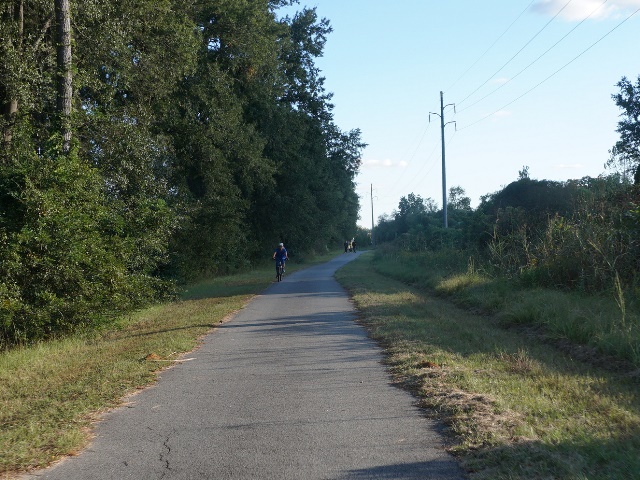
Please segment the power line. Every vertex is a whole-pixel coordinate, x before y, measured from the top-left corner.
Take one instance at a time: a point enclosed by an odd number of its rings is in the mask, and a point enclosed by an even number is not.
[[[480,56],[476,61],[449,86],[446,90],[449,90],[455,86],[460,79],[461,79],[487,54],[495,45],[511,28],[529,8],[536,0],[532,0],[527,6],[516,18],[507,28]]]
[[[548,27],[551,22],[557,18],[560,14],[573,0],[568,0],[567,2],[540,30],[504,64],[495,72],[490,76],[479,86],[464,98],[464,99],[456,103],[459,105],[464,102],[492,79],[510,63],[536,38]]]
[[[427,177],[433,168],[435,167],[436,163],[435,161],[430,164],[426,172],[417,180],[422,171],[427,164],[428,166],[428,161],[433,157],[439,145],[436,143],[433,148],[426,160],[422,168],[418,171],[414,177],[414,182],[408,183],[407,186],[409,186],[422,183]],[[457,132],[455,129],[453,133],[446,142],[446,146],[448,146]]]
[[[428,131],[431,124],[429,123],[428,123],[418,143],[413,152],[413,153],[407,162],[407,167],[408,167],[411,162],[417,153],[419,148],[421,145]],[[393,189],[403,177],[408,168],[405,168],[404,168],[400,175],[396,180],[393,185],[392,188]]]
[[[407,187],[413,185],[418,177],[422,172],[427,165],[429,165],[428,169],[418,183],[421,183],[428,174],[433,168],[435,166],[435,162],[429,164],[429,162],[434,155],[439,145],[435,142],[433,148],[420,168],[414,176],[413,181],[406,184]]]
[[[454,130],[453,134],[451,136],[446,142],[446,146],[448,146],[451,142],[455,136],[457,132],[457,130]]]
[[[404,186],[404,190],[410,193],[413,189],[409,187],[422,183],[426,179],[428,175],[435,166],[436,162],[429,164],[429,160],[434,156],[436,150],[438,149],[439,145],[436,143],[428,156],[418,172],[414,176],[412,180]],[[386,195],[378,195],[374,198],[387,198],[385,199],[398,198],[393,195],[388,194]],[[446,147],[450,144],[453,138],[456,134],[455,129],[446,142]],[[416,182],[422,172],[427,165],[429,165],[429,167],[422,177]],[[368,189],[366,190],[361,190],[363,196],[368,196]],[[393,186],[392,188],[388,190],[393,190]]]
[[[592,16],[606,4],[609,0],[605,0],[600,5],[593,10],[590,14],[577,24],[567,33],[554,44],[532,62],[528,64],[528,65],[495,89],[473,103],[460,110],[459,113],[460,113],[474,106],[495,93],[516,78],[530,67],[540,60],[544,56],[572,33],[581,25]]]
[[[494,115],[505,108],[511,105],[522,98],[553,77],[575,61],[616,30],[640,11],[640,7],[632,13],[613,28],[583,51],[567,63],[537,84],[507,104],[488,115],[466,126],[459,128],[462,130],[469,128],[481,122]]]

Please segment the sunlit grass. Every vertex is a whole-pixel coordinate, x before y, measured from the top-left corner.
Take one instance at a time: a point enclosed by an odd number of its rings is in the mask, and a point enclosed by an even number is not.
[[[549,289],[521,287],[516,280],[490,276],[464,264],[461,252],[449,252],[445,258],[441,252],[415,254],[385,254],[376,256],[374,266],[376,271],[423,290],[432,291],[453,301],[458,305],[481,312],[499,315],[506,325],[526,325],[544,328],[547,334],[559,340],[566,340],[591,349],[602,354],[606,354],[640,368],[640,313],[633,297],[613,288],[610,294],[592,295]]]
[[[408,286],[374,270],[370,258],[364,257],[340,270],[337,277],[350,291],[361,313],[363,323],[389,352],[388,362],[398,381],[414,392],[428,412],[446,421],[458,443],[450,449],[459,456],[475,478],[497,479],[501,478],[520,479],[540,478],[629,479],[640,469],[640,398],[637,381],[631,377],[602,370],[576,360],[547,342],[537,332],[510,328],[503,319],[488,315],[476,315],[455,306],[447,300]],[[393,262],[393,270],[400,269],[398,262]]]
[[[436,291],[448,294],[454,294],[464,289],[488,284],[491,281],[487,277],[477,273],[467,273],[463,274],[455,275],[440,281],[436,287]]]

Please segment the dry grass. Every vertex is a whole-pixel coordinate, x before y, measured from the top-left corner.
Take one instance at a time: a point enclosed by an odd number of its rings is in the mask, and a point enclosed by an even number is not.
[[[627,375],[614,373],[577,360],[536,333],[519,328],[508,328],[502,320],[489,315],[477,315],[457,307],[445,299],[429,295],[375,272],[366,256],[338,271],[339,280],[349,289],[360,312],[362,322],[388,351],[387,361],[398,382],[413,392],[427,413],[447,422],[455,442],[451,448],[475,479],[578,479],[630,479],[640,470],[640,395],[637,381]]]

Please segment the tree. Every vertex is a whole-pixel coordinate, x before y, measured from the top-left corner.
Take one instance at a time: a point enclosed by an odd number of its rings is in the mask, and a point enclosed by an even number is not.
[[[518,176],[518,180],[527,179],[531,178],[530,177],[529,172],[529,166],[523,166],[521,170],[519,171]]]
[[[405,197],[401,197],[398,205],[398,209],[394,214],[396,227],[399,234],[407,233],[414,224],[422,223],[427,211],[427,207],[424,200],[421,196],[410,193]]]
[[[397,216],[402,217],[407,217],[411,215],[417,215],[422,214],[426,212],[426,207],[423,198],[419,195],[415,195],[414,193],[410,193],[405,197],[401,197],[398,207],[398,212]]]
[[[282,53],[283,71],[287,80],[285,93],[283,100],[295,108],[305,112],[314,117],[324,121],[329,120],[329,113],[333,107],[329,102],[333,95],[326,92],[324,86],[325,77],[320,76],[320,71],[315,65],[315,58],[322,56],[327,37],[333,31],[329,21],[325,17],[318,21],[316,9],[305,8],[291,19],[287,18],[285,20],[289,25],[287,41],[283,42]]]
[[[24,34],[24,5],[22,0],[16,3],[10,2],[7,6],[7,11],[4,13],[9,21],[10,28],[13,27],[14,33],[13,41],[3,42],[3,58],[9,58],[11,51],[21,50]],[[5,144],[10,144],[12,139],[12,134],[10,125],[14,117],[18,110],[18,99],[15,91],[11,91],[11,88],[7,82],[1,82],[2,88],[3,112],[4,116],[7,122],[3,132],[3,140]]]
[[[465,196],[466,194],[465,190],[460,186],[450,187],[448,198],[448,204],[450,209],[452,210],[471,211],[471,200],[469,197]]]
[[[158,274],[158,268],[165,269],[169,239],[178,224],[176,216],[187,221],[184,210],[178,206],[180,196],[170,179],[175,174],[178,155],[174,139],[182,134],[185,139],[190,135],[174,128],[177,117],[175,109],[184,100],[178,93],[181,82],[193,75],[200,45],[191,4],[188,0],[85,0],[82,8],[75,12],[74,33],[76,37],[74,63],[78,68],[74,81],[78,85],[77,96],[82,107],[73,114],[79,117],[78,140],[83,159],[98,169],[103,177],[107,201],[120,225],[119,234],[127,239],[126,254],[132,273],[145,271],[147,275]],[[128,250],[129,243],[138,245],[135,250]]]
[[[64,153],[69,153],[71,142],[71,120],[73,88],[72,83],[71,26],[71,17],[69,0],[55,0],[56,32],[57,64],[57,109],[61,129],[62,143],[62,149]]]
[[[34,0],[27,2],[23,0],[4,0],[0,5],[0,72],[0,141],[4,148],[0,148],[0,164],[9,164],[15,157],[16,150],[30,150],[32,138],[42,138],[41,130],[37,124],[42,124],[41,120],[55,113],[55,97],[51,97],[51,74],[55,68],[55,58],[51,49],[50,28],[54,21],[53,4],[47,0]],[[34,105],[39,109],[38,118],[34,118]]]
[[[547,180],[534,180],[527,178],[522,178],[509,184],[499,191],[493,194],[484,196],[480,209],[491,215],[495,214],[499,209],[520,208],[526,212],[530,223],[545,222],[548,216],[557,214],[564,215],[571,211],[573,207],[572,191],[565,183]]]
[[[333,122],[331,95],[324,90],[324,80],[315,64],[315,58],[321,56],[327,36],[331,30],[327,19],[318,20],[315,9],[305,9],[291,18],[282,19],[276,42],[270,42],[278,47],[278,63],[274,78],[270,79],[273,87],[269,100],[251,94],[246,110],[247,116],[265,140],[264,157],[274,164],[273,185],[260,185],[259,199],[251,204],[249,218],[256,237],[283,241],[297,250],[325,248],[327,244],[352,236],[356,226],[358,203],[354,180],[360,164],[360,153],[363,146],[358,129],[343,133]],[[257,92],[255,81],[246,93]],[[268,93],[268,89],[261,87],[261,93]]]
[[[618,124],[617,131],[621,135],[620,139],[611,150],[611,158],[608,163],[609,166],[616,164],[620,164],[625,175],[629,172],[634,173],[634,184],[640,184],[640,74],[635,85],[624,76],[616,85],[620,88],[620,93],[613,95],[612,96],[617,106],[624,111],[621,115],[622,119]]]
[[[158,269],[165,261],[173,216],[167,205],[162,171],[169,155],[165,143],[151,121],[153,108],[168,97],[183,73],[182,68],[164,69],[171,62],[189,66],[186,57],[172,54],[190,38],[170,25],[169,19],[181,17],[166,2],[148,1],[144,12],[140,1],[86,0],[79,10],[68,0],[36,0],[25,3],[21,22],[16,22],[15,7],[23,2],[11,1],[11,9],[0,8],[0,33],[11,42],[2,42],[3,61],[0,66],[2,121],[5,142],[0,169],[0,278],[0,344],[37,339],[108,319],[114,311],[133,307],[153,298],[167,285],[158,280]],[[83,106],[74,110],[74,146],[71,150],[71,113],[74,105]],[[71,65],[71,15],[74,28],[74,57]],[[128,7],[126,23],[117,15]],[[168,41],[160,35],[174,33],[175,41]],[[24,24],[24,36],[20,34],[19,24]],[[142,26],[149,27],[145,37]]]

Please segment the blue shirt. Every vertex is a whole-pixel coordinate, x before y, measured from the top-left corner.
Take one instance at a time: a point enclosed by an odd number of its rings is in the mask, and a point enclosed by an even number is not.
[[[281,262],[283,262],[287,257],[287,249],[283,247],[281,250],[278,246],[275,251],[275,258]]]

